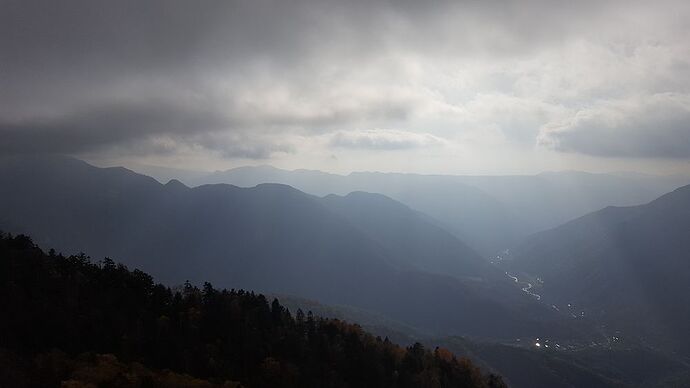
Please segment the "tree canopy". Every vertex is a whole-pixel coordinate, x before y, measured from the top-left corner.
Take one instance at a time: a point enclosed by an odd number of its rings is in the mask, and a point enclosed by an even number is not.
[[[298,310],[293,314],[276,300],[268,301],[263,295],[243,290],[216,289],[207,282],[200,288],[188,283],[174,289],[155,283],[151,276],[138,270],[132,270],[107,258],[95,264],[84,254],[66,257],[51,250],[47,255],[27,237],[2,234],[0,238],[0,335],[0,363],[13,366],[16,372],[0,374],[0,385],[25,386],[49,386],[73,380],[79,370],[118,371],[128,376],[147,376],[138,380],[108,380],[110,386],[143,386],[145,382],[174,387],[173,381],[193,381],[197,384],[222,384],[226,386],[265,387],[505,387],[500,377],[483,373],[467,359],[459,359],[445,349],[427,350],[420,343],[404,348],[364,332],[361,327],[335,319],[325,319]],[[50,355],[54,359],[57,351],[63,363],[40,362]],[[21,373],[22,367],[35,373]]]

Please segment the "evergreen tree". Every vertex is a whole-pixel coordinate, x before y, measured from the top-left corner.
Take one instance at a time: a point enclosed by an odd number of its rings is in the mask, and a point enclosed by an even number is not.
[[[105,258],[100,265],[91,263],[85,254],[67,257],[57,254],[46,255],[25,236],[0,235],[0,353],[0,370],[13,372],[0,374],[0,386],[57,386],[86,367],[94,373],[119,371],[130,380],[104,376],[94,384],[121,387],[128,381],[139,381],[139,385],[174,386],[174,379],[188,379],[187,374],[198,380],[187,380],[186,386],[212,386],[235,380],[250,388],[315,387],[387,387],[396,388],[419,387],[503,387],[501,377],[483,374],[468,360],[457,360],[450,352],[440,349],[430,352],[418,343],[404,350],[385,339],[370,336],[358,326],[333,319],[323,319],[298,309],[294,319],[276,298],[270,304],[263,295],[241,290],[218,290],[206,282],[201,290],[187,281],[178,293],[154,282],[150,275],[137,270],[132,271]],[[173,375],[165,375],[159,370],[170,370]],[[104,358],[93,354],[113,354]]]

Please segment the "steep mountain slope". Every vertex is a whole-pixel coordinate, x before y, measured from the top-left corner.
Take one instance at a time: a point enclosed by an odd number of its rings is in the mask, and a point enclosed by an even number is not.
[[[382,195],[359,192],[354,192],[344,196],[329,195],[321,199],[321,203],[350,222],[371,237],[379,244],[397,261],[430,272],[462,277],[482,277],[493,271],[483,258],[448,232],[438,226],[426,216],[411,209]]]
[[[342,321],[315,317],[298,309],[293,315],[276,300],[271,303],[262,295],[242,290],[220,290],[207,283],[200,289],[189,284],[177,291],[155,283],[150,275],[140,271],[132,271],[107,259],[100,265],[91,263],[83,256],[46,255],[25,236],[10,237],[3,234],[0,238],[0,306],[3,312],[0,323],[0,387],[151,387],[251,387],[258,388],[383,387],[400,388],[426,386],[431,388],[452,387],[505,387],[500,378],[494,375],[484,375],[468,359],[457,360],[448,350],[428,351],[420,343],[404,348],[366,333],[359,327]],[[109,354],[94,357],[93,352]]]
[[[259,167],[245,167],[214,173],[191,183],[228,183],[246,187],[250,187],[262,183],[280,183],[290,185],[308,193],[318,195],[338,194],[345,195],[354,191],[361,191],[382,194],[401,202],[438,220],[442,226],[484,256],[494,254],[498,248],[505,248],[507,243],[515,243],[522,234],[519,227],[521,221],[493,197],[478,189],[451,177],[409,174],[355,173],[345,176],[306,170],[287,171],[265,166]]]
[[[643,345],[636,341],[619,341],[593,346],[589,343],[563,345],[559,347],[536,347],[533,342],[516,342],[508,344],[489,341],[478,341],[455,337],[430,337],[410,327],[369,312],[342,306],[331,306],[300,298],[277,296],[282,304],[295,311],[299,308],[305,311],[313,311],[315,315],[355,322],[372,334],[388,338],[399,344],[408,345],[418,342],[432,348],[439,346],[453,351],[456,355],[469,358],[483,369],[499,373],[510,387],[527,388],[582,387],[643,386],[647,387],[686,386],[690,380],[690,363],[674,355]]]
[[[455,353],[469,357],[481,366],[486,365],[501,374],[509,386],[519,388],[584,387],[685,387],[690,381],[690,367],[688,363],[658,350],[633,343],[618,342],[609,346],[584,346],[576,349],[528,348],[492,343],[477,342],[459,338],[445,338],[435,342],[440,346],[450,349]]]
[[[459,177],[464,183],[476,187],[493,196],[524,222],[522,227],[531,232],[536,232],[552,228],[591,212],[610,206],[631,206],[646,203],[676,188],[690,183],[690,178],[678,175],[674,176],[661,176],[625,173],[598,174],[572,171],[548,172],[535,175],[513,176],[473,176]]]
[[[397,257],[398,251],[386,249],[386,245],[404,245],[405,234],[380,238],[331,210],[319,199],[282,185],[262,185],[249,189],[225,185],[209,185],[191,188],[173,180],[165,185],[122,168],[99,169],[77,160],[65,158],[36,158],[32,159],[8,159],[0,168],[0,229],[33,234],[39,243],[69,253],[84,249],[97,257],[107,256],[125,260],[126,264],[149,272],[168,284],[207,281],[219,285],[298,295],[329,303],[350,305],[379,312],[410,325],[437,332],[485,337],[513,338],[548,333],[554,336],[574,335],[556,314],[536,303],[513,286],[492,275],[477,279],[477,256],[459,257],[457,261],[471,263],[467,268],[456,267],[457,275],[472,274],[472,280],[418,270],[426,265],[411,256]],[[423,258],[430,263],[446,263],[449,257],[431,251]],[[438,238],[430,234],[431,241],[448,240],[447,234]],[[380,225],[392,225],[394,221],[381,221]],[[415,230],[417,226],[409,225],[404,229]]]
[[[514,259],[511,264],[513,270],[540,277],[542,281],[539,292],[546,301],[561,307],[571,304],[577,311],[604,323],[609,331],[617,336],[638,336],[655,346],[662,346],[690,354],[690,340],[687,336],[687,329],[690,325],[690,262],[690,186],[685,186],[644,205],[623,208],[609,207],[570,222],[552,230],[535,235],[513,252]]]
[[[250,188],[261,183],[280,183],[290,185],[308,193],[319,195],[335,194],[344,195],[353,191],[361,191],[384,194],[432,217],[440,222],[442,226],[484,256],[491,256],[508,247],[513,246],[532,233],[552,228],[580,216],[610,205],[625,206],[645,203],[675,188],[690,182],[690,178],[679,176],[658,176],[634,174],[594,174],[577,172],[544,173],[536,175],[512,176],[454,176],[357,172],[346,176],[306,170],[287,171],[267,166],[239,168],[215,173],[193,180],[190,184],[213,183],[228,183]]]

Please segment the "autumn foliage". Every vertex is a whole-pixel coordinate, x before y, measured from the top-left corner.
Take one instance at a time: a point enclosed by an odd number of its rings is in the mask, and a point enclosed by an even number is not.
[[[188,283],[175,289],[156,284],[150,276],[138,270],[132,271],[107,259],[95,265],[84,255],[66,257],[51,252],[45,255],[28,237],[3,235],[0,239],[0,325],[3,371],[11,364],[16,372],[0,374],[0,385],[35,386],[85,383],[103,373],[133,377],[104,384],[110,386],[145,386],[144,382],[153,382],[155,386],[176,386],[163,383],[182,379],[200,386],[237,386],[237,381],[246,387],[504,387],[500,377],[484,374],[468,360],[458,359],[446,349],[427,350],[420,344],[405,348],[366,333],[359,326],[332,319],[323,319],[298,310],[293,314],[274,299],[270,304],[263,295],[241,290],[217,290],[207,283],[200,289]],[[48,353],[63,358],[62,367],[37,368],[37,362]],[[21,375],[22,368],[40,372]]]

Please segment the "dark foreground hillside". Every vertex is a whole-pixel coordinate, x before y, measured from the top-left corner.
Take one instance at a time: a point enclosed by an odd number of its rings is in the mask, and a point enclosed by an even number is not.
[[[485,376],[467,359],[458,360],[447,350],[430,351],[417,344],[406,349],[366,333],[358,326],[332,319],[322,319],[297,311],[294,316],[275,300],[269,304],[263,295],[242,291],[215,290],[208,282],[201,290],[189,284],[176,291],[154,283],[150,275],[137,270],[132,271],[107,259],[99,265],[91,263],[85,255],[65,257],[42,252],[28,237],[0,235],[0,386],[62,386],[169,386],[323,387],[504,387],[499,376]]]

